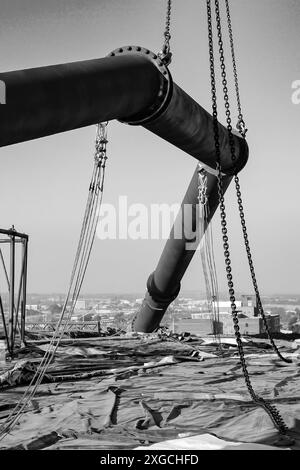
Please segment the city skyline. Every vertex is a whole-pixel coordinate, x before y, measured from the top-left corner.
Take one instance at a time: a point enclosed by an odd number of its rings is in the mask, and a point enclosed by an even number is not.
[[[241,180],[250,238],[261,294],[274,292],[283,293],[300,291],[299,275],[300,253],[298,246],[300,223],[298,216],[299,128],[300,105],[293,103],[293,85],[300,77],[300,52],[298,46],[299,2],[276,0],[234,0],[231,5],[242,97],[250,150],[249,162],[241,174]],[[92,165],[95,126],[72,131],[1,149],[1,227],[10,227],[13,223],[18,231],[29,233],[28,291],[66,291],[78,238]],[[103,57],[116,47],[126,44],[140,44],[156,51],[161,48],[166,3],[131,0],[121,1],[101,1],[55,0],[51,2],[4,0],[1,5],[2,22],[0,47],[1,71],[12,70]],[[195,160],[140,128],[126,126],[116,121],[109,124],[107,175],[103,202],[115,205],[119,194],[126,195],[130,203],[164,203],[171,204],[180,203],[196,164]],[[144,293],[148,276],[155,268],[165,240],[96,240],[83,288],[84,292],[102,291],[129,292],[134,289]],[[188,9],[185,2],[175,1],[172,13],[171,44],[173,59],[170,69],[175,81],[205,108],[211,111],[205,2],[190,1]],[[226,195],[234,278],[237,291],[251,292],[251,282],[239,224],[233,186]],[[204,288],[200,257],[196,254],[182,282],[182,290]],[[227,291],[218,213],[213,224],[220,291]]]

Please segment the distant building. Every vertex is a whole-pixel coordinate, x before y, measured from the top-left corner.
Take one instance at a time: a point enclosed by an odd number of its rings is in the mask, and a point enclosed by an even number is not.
[[[242,306],[245,307],[256,307],[257,305],[256,296],[254,295],[242,295],[241,298]]]
[[[205,320],[213,318],[211,312],[206,311],[206,312],[195,313],[191,313],[191,318],[194,320]]]
[[[239,317],[239,323],[240,333],[243,335],[256,335],[265,333],[265,327],[262,318],[258,317],[248,317]],[[217,330],[219,334],[228,335],[234,335],[235,333],[233,321],[231,315],[226,316],[224,315],[220,315],[220,322],[213,327]],[[266,315],[266,319],[268,327],[271,333],[280,332],[280,315]]]
[[[120,299],[120,304],[127,305],[131,305],[132,303],[128,300],[124,299]]]
[[[189,313],[189,318],[180,318],[174,324],[174,328],[176,332],[181,332],[186,331],[195,334],[205,335],[210,334],[235,335],[234,325],[232,317],[231,301],[222,301],[214,302],[213,306],[216,311],[218,310],[218,321],[213,321],[212,313],[208,311],[196,312],[191,313],[191,304],[189,300],[184,306]],[[242,295],[240,300],[235,301],[238,315],[240,331],[242,335],[256,335],[265,333],[265,329],[264,322],[258,314],[256,295]],[[280,332],[280,316],[266,313],[266,319],[270,332]]]
[[[189,318],[191,319],[182,319],[174,322],[174,332],[179,333],[187,332],[191,333],[195,335],[201,335],[205,336],[211,334],[212,334],[212,321],[209,319],[203,319],[199,320],[197,319],[193,319]]]
[[[39,309],[39,305],[35,304],[26,304],[26,310],[34,310],[38,311]]]
[[[256,297],[255,295],[242,295],[240,300],[235,302],[236,308],[237,306],[237,311],[242,313],[250,317],[254,317],[258,316],[258,310],[257,306]],[[222,312],[223,313],[228,312],[226,313],[231,313],[232,309],[231,308],[231,302],[229,301],[220,301],[218,302],[214,302],[215,309],[216,308],[218,308],[220,313]]]
[[[299,321],[295,323],[291,326],[291,328],[292,332],[298,334],[300,334],[300,323]]]
[[[217,307],[219,307],[219,310],[222,310],[227,311],[227,309],[231,311],[231,302],[229,301],[221,301],[215,302],[214,300],[213,304]],[[240,301],[236,301],[235,303],[237,308],[241,307],[242,306],[242,302]]]
[[[241,335],[255,335],[260,334],[260,319],[257,317],[247,317],[243,318],[239,318],[239,326]],[[231,336],[235,334],[234,325],[232,318],[225,319],[224,316],[220,322],[219,329],[219,333],[225,335],[229,335]]]
[[[87,308],[87,304],[86,300],[80,299],[76,301],[75,308],[74,310],[85,310]]]
[[[280,332],[280,328],[281,324],[280,319],[280,315],[276,314],[269,314],[271,315],[266,315],[266,318],[269,329],[271,333],[275,333]],[[265,333],[265,329],[264,324],[262,319],[260,317],[260,323],[261,327],[260,330],[261,333]]]
[[[40,312],[41,311],[45,311],[49,309],[49,305],[45,304],[41,304],[39,307]]]
[[[115,311],[108,308],[95,308],[97,309],[93,309],[93,312],[99,315],[109,315],[115,313]]]

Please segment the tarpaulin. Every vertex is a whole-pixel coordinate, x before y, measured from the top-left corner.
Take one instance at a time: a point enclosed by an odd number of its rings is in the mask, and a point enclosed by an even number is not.
[[[223,345],[223,354],[219,352],[216,345],[196,339],[187,343],[173,342],[153,335],[134,338],[102,338],[66,340],[60,344],[54,361],[47,371],[49,381],[40,385],[32,403],[10,434],[0,441],[0,448],[71,449],[134,449],[176,439],[183,435],[188,436],[190,445],[224,445],[208,436],[227,442],[226,446],[243,449],[233,443],[244,443],[255,449],[257,444],[273,446],[278,444],[279,434],[266,412],[252,402],[247,391],[236,348],[233,344]],[[246,359],[255,392],[277,407],[289,428],[289,434],[296,442],[290,449],[300,449],[300,383],[299,350],[287,342],[278,342],[281,352],[293,358],[293,364],[282,363],[270,349],[257,340],[244,343]],[[23,394],[26,387],[18,383],[4,384],[1,389],[0,424],[4,423],[5,419]],[[41,343],[38,347],[46,347],[46,343]],[[206,436],[203,442],[198,436]],[[6,364],[3,374],[8,372]]]

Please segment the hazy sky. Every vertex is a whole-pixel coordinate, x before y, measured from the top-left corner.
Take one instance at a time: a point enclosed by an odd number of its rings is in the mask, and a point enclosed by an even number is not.
[[[299,179],[300,167],[299,140],[300,106],[292,103],[292,83],[300,78],[300,0],[232,0],[231,4],[244,112],[249,130],[250,159],[241,176],[247,219],[258,279],[263,293],[300,293],[300,248]],[[81,223],[93,161],[93,145],[95,130],[93,126],[86,128],[0,149],[0,227],[6,228],[12,225],[30,235],[29,292],[66,291]],[[133,44],[142,45],[156,52],[161,47],[166,1],[157,0],[1,0],[0,51],[1,71],[6,71],[102,57],[118,46]],[[197,161],[143,129],[112,122],[109,127],[108,163],[104,202],[117,203],[118,195],[127,195],[129,203],[180,203]],[[207,109],[211,110],[207,43],[206,0],[174,0],[171,29],[173,62],[170,68],[175,82]],[[147,276],[155,267],[165,241],[101,241],[96,238],[92,260],[82,292],[119,292],[144,291]],[[252,292],[242,241],[233,187],[226,196],[235,282],[238,291]],[[200,258],[197,253],[182,283],[184,289],[204,289]],[[221,248],[219,220],[217,215],[214,225],[217,264],[221,289],[225,288],[224,265]]]

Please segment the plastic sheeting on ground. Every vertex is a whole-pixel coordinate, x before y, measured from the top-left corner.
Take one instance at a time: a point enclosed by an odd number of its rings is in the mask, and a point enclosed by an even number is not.
[[[183,435],[189,435],[189,445],[199,445],[199,436],[206,435],[206,445],[212,445],[216,438],[227,442],[226,446],[243,449],[233,444],[240,442],[255,450],[257,444],[273,446],[279,443],[284,449],[290,446],[278,441],[279,435],[266,412],[251,401],[247,392],[236,349],[230,344],[224,345],[223,357],[219,357],[215,346],[200,340],[184,343],[162,340],[154,335],[137,337],[138,338],[102,338],[66,340],[60,344],[54,363],[48,369],[48,381],[40,385],[33,401],[11,433],[0,441],[1,449],[135,449],[141,446],[145,447],[176,439]],[[244,344],[247,362],[255,391],[278,408],[289,428],[289,434],[296,442],[290,449],[300,449],[300,390],[299,351],[288,342],[278,342],[281,351],[294,359],[292,364],[283,363],[269,349],[261,346],[266,342],[250,341]],[[19,381],[1,382],[0,426],[27,388]],[[47,343],[35,343],[35,348],[46,349]],[[0,376],[9,372],[7,363]],[[191,354],[198,350],[198,359]],[[35,358],[33,364],[37,364],[40,359]],[[26,359],[30,362],[30,352]]]
[[[136,450],[156,449],[157,450],[186,450],[184,451],[193,450],[281,450],[277,447],[264,445],[262,444],[253,444],[237,442],[227,441],[218,438],[209,434],[202,434],[204,435],[189,436],[167,441],[163,441],[146,447],[142,446],[136,448]]]

